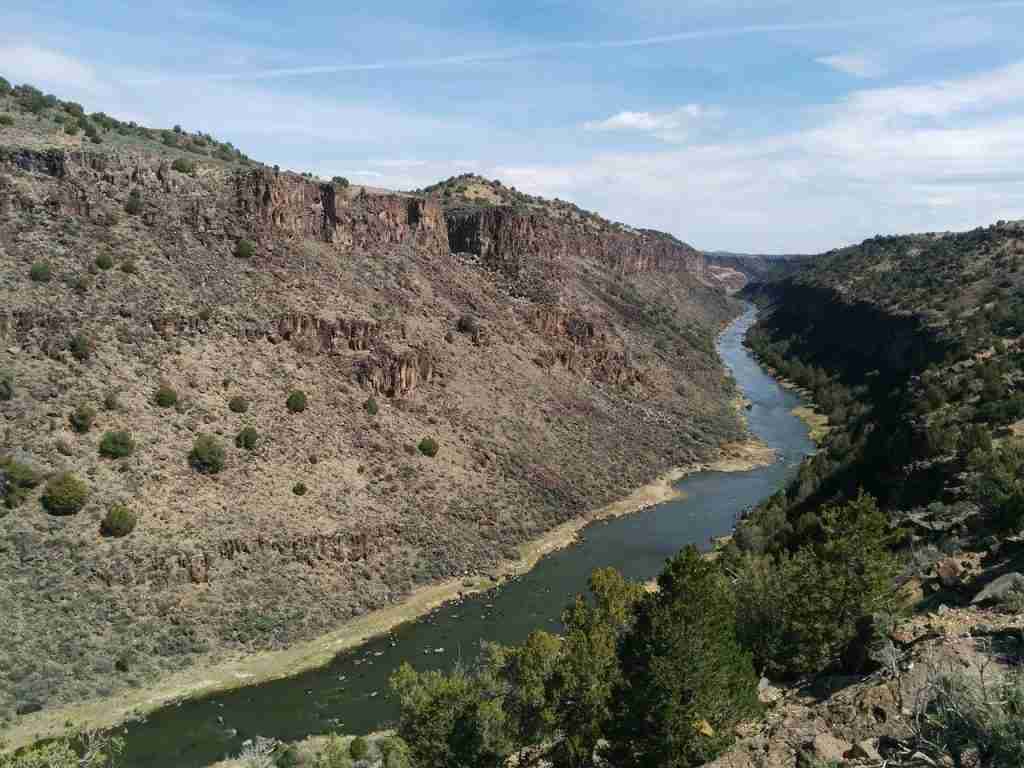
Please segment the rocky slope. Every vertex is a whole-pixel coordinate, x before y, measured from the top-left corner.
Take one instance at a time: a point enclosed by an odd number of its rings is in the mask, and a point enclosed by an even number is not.
[[[821,505],[868,490],[887,510],[903,566],[894,586],[905,599],[906,615],[876,617],[868,652],[875,663],[870,675],[827,674],[774,692],[771,716],[748,731],[734,750],[713,764],[722,768],[832,764],[919,766],[951,765],[1004,766],[1020,764],[1019,702],[1024,688],[1018,669],[1024,652],[1024,539],[1023,488],[1024,377],[1022,373],[1024,226],[1014,221],[968,232],[880,238],[818,256],[792,274],[748,288],[746,293],[766,308],[747,340],[764,361],[807,389],[829,415],[831,429],[817,454],[803,463],[793,485],[752,512],[737,530],[736,543],[747,552],[784,551],[815,540]]]
[[[707,251],[703,253],[706,265],[706,271],[709,276],[732,292],[742,290],[746,285],[784,276],[793,273],[810,257],[805,255],[768,255],[737,253],[725,251]]]
[[[719,445],[742,432],[711,340],[737,305],[704,280],[701,254],[665,235],[566,219],[563,205],[535,200],[526,213],[495,205],[468,213],[431,194],[378,193],[253,164],[205,136],[153,131],[92,117],[90,134],[67,132],[74,107],[21,94],[0,99],[0,215],[0,413],[3,419],[0,537],[0,614],[13,618],[0,651],[0,714],[5,717],[134,686],[203,658],[281,646],[398,599],[416,584],[491,568],[518,544],[676,466],[715,457]],[[85,482],[88,496],[77,515],[54,516],[40,502],[47,479],[68,470]],[[199,435],[212,435],[225,450],[224,467],[216,475],[196,472],[187,456]],[[104,536],[100,522],[114,505],[125,505],[139,520],[127,537]],[[105,432],[128,432],[135,446],[129,455],[111,459],[98,451]],[[96,413],[85,431],[69,417],[83,405]],[[296,389],[306,394],[306,409],[292,413],[285,402]],[[235,444],[245,426],[259,435],[251,451]],[[427,437],[437,442],[436,456],[416,448]],[[155,397],[162,386],[177,398]]]

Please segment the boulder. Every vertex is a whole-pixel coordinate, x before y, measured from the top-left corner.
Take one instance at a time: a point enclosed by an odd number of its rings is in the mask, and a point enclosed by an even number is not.
[[[874,763],[881,763],[883,760],[873,739],[858,741],[847,753],[849,758],[869,760]]]
[[[1024,575],[1018,572],[1011,572],[994,580],[982,589],[972,600],[972,604],[978,604],[990,602],[1002,602],[1014,591],[1024,592]]]
[[[853,748],[850,743],[826,732],[817,734],[810,745],[815,757],[819,760],[826,763],[840,763],[845,761],[845,755]]]
[[[939,579],[943,586],[949,588],[954,588],[960,586],[962,582],[963,568],[960,562],[953,558],[948,557],[939,562],[936,570]]]

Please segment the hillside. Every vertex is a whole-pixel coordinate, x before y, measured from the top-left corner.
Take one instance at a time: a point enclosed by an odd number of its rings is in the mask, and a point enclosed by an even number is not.
[[[598,507],[673,467],[714,458],[723,443],[742,436],[730,384],[714,352],[713,336],[739,306],[706,280],[701,254],[667,235],[632,230],[552,201],[487,200],[488,205],[454,205],[434,188],[422,194],[381,193],[263,166],[207,135],[127,125],[22,87],[0,97],[0,404],[4,425],[0,490],[0,614],[11,617],[0,657],[0,715],[8,724],[16,715],[138,686],[199,661],[287,645],[401,598],[417,585],[490,570],[525,540]]]
[[[868,492],[885,514],[888,545],[899,559],[891,577],[879,581],[898,597],[894,607],[866,616],[840,657],[824,668],[809,669],[801,658],[776,661],[779,671],[819,672],[809,683],[774,690],[775,711],[714,765],[726,768],[793,765],[803,751],[822,760],[852,760],[854,764],[1011,766],[1021,764],[1020,704],[1024,685],[1019,673],[1024,601],[1024,377],[1022,373],[1024,225],[1012,221],[968,232],[879,237],[813,258],[792,274],[750,286],[746,293],[764,308],[747,341],[763,362],[806,392],[828,418],[829,428],[816,455],[803,462],[793,483],[749,513],[722,556],[732,570],[763,561],[782,574],[810,550],[827,559],[835,546],[836,504],[863,506]],[[792,628],[813,637],[824,625],[808,623],[805,613],[779,635],[758,640],[777,654]],[[783,609],[761,608],[765,626],[785,626]],[[739,584],[739,593],[757,592],[757,578]],[[760,588],[772,592],[772,577],[761,576]]]
[[[969,454],[986,435],[998,439],[1018,430],[1017,422],[1024,417],[1024,395],[1020,391],[1020,337],[1024,330],[1023,273],[1024,229],[1019,223],[1002,223],[967,233],[880,238],[818,257],[794,275],[754,289],[754,295],[770,302],[772,308],[750,341],[776,368],[788,358],[803,362],[794,377],[812,389],[837,423],[851,422],[845,434],[856,450],[864,449],[876,464],[850,469],[847,483],[864,482],[892,504],[910,506],[965,497],[967,490],[962,477]],[[865,425],[883,420],[887,427],[874,436],[865,432]],[[818,467],[817,475],[832,475]]]

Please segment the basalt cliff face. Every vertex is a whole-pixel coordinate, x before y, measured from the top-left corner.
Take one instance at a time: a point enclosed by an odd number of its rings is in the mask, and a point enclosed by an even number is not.
[[[619,274],[628,275],[658,271],[687,271],[699,278],[704,276],[704,256],[691,247],[665,235],[630,231],[607,231],[528,211],[518,211],[510,206],[496,206],[466,211],[452,211],[447,218],[449,243],[453,251],[476,254],[487,264],[514,276],[539,261],[558,261],[582,258],[595,260]]]
[[[531,537],[609,501],[671,467],[708,458],[741,432],[711,340],[737,307],[721,290],[705,283],[702,255],[668,236],[573,221],[538,202],[526,214],[498,205],[466,213],[429,194],[376,193],[258,166],[199,159],[192,169],[175,162],[186,153],[123,143],[111,131],[101,148],[74,137],[20,139],[41,124],[33,120],[0,129],[0,408],[3,419],[0,490],[0,614],[19,617],[5,642],[0,674],[0,718],[139,685],[204,658],[285,645],[393,601],[419,584],[491,568]],[[40,502],[48,477],[72,471],[88,489],[76,515],[52,516]],[[199,474],[187,458],[196,438],[211,435],[226,451],[221,472]],[[127,537],[105,536],[100,523],[113,505],[126,505],[139,521]],[[98,448],[106,432],[128,432],[135,448],[120,459],[103,456]],[[291,413],[285,402],[296,389],[307,395],[305,411]],[[153,396],[161,384],[175,391],[176,402],[162,408]],[[95,413],[85,429],[69,416],[82,407]],[[416,449],[425,437],[440,446],[433,458]],[[246,427],[258,435],[251,448],[235,438]],[[25,467],[40,482],[21,486]]]

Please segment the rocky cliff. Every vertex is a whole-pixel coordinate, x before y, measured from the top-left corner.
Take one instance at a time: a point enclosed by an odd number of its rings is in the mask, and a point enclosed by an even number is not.
[[[704,259],[702,254],[691,247],[664,234],[624,230],[619,231],[589,226],[585,223],[576,224],[531,211],[522,211],[510,206],[498,206],[466,211],[450,211],[447,215],[448,238],[451,250],[478,255],[488,265],[514,276],[538,260],[558,261],[579,258],[596,260],[620,274],[627,275],[658,271],[686,271],[699,278],[704,275]]]

